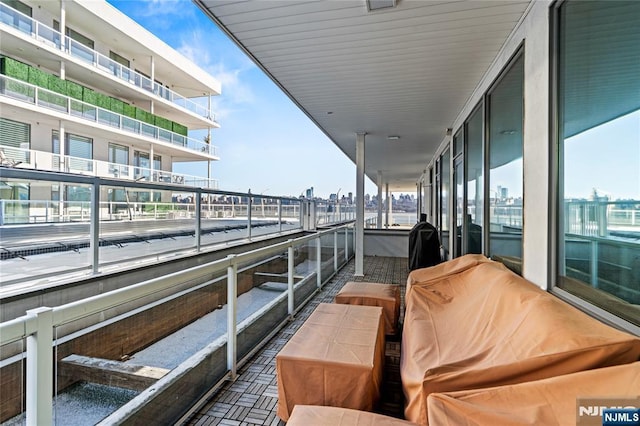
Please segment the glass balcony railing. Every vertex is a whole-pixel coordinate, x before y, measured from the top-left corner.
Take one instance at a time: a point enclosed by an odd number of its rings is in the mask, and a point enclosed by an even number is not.
[[[0,145],[0,149],[5,159],[21,168],[29,168],[52,171],[57,171],[82,174],[101,177],[108,177],[131,181],[135,180],[139,181],[168,183],[196,187],[212,189],[218,189],[219,180],[176,173],[163,170],[151,170],[150,168],[140,167],[133,165],[113,163],[94,159],[88,159],[46,152]]]
[[[216,117],[207,107],[181,95],[143,75],[80,43],[67,36],[62,37],[61,33],[23,14],[3,3],[0,3],[0,23],[7,25],[33,37],[34,39],[67,53],[71,56],[93,66],[103,72],[111,75],[129,84],[147,91],[176,105],[190,112],[216,123]],[[64,44],[60,41],[64,39]]]
[[[0,95],[53,110],[89,121],[118,129],[133,134],[150,138],[184,148],[195,152],[202,153],[217,157],[217,147],[196,139],[187,137],[99,107],[44,89],[0,74]]]

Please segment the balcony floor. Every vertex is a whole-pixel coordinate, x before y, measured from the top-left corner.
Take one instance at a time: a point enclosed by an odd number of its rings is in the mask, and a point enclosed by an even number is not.
[[[404,308],[404,292],[408,270],[406,258],[373,257],[365,257],[364,264],[365,277],[361,278],[354,278],[355,264],[353,259],[296,315],[295,320],[288,324],[257,353],[249,362],[239,369],[237,380],[226,384],[195,414],[188,420],[187,424],[200,426],[219,425],[285,425],[276,415],[277,397],[278,397],[275,367],[275,356],[321,302],[332,303],[335,296],[347,281],[369,281],[400,285],[402,303],[399,323],[402,324]],[[385,371],[383,380],[381,400],[377,412],[399,418],[403,418],[403,397],[399,372],[400,348],[400,332],[397,337],[387,338],[385,360]]]

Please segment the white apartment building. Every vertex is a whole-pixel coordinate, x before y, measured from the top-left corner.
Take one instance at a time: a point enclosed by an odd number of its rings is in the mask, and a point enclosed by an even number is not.
[[[179,162],[208,162],[209,175],[212,161],[219,160],[217,149],[211,142],[211,130],[220,127],[211,108],[211,97],[221,93],[220,82],[105,1],[62,0],[58,1],[0,0],[0,151],[2,165],[42,170],[76,173],[134,181],[160,182],[217,189],[217,181],[209,176],[189,176],[172,173],[172,164]],[[5,181],[0,188],[0,200],[88,201],[88,188],[79,186]],[[170,201],[170,193],[114,189],[100,195],[100,201]],[[193,129],[207,136],[188,137]]]

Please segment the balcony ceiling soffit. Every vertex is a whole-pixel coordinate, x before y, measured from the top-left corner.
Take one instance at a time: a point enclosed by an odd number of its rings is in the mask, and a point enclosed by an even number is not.
[[[366,174],[376,183],[378,170],[383,170],[383,179],[390,182],[392,189],[411,190],[445,136],[445,129],[451,126],[531,1],[419,1],[399,0],[396,7],[368,13],[364,0],[326,1],[277,1],[243,2],[211,0],[196,0],[267,72],[351,160],[355,162],[355,131],[366,130]],[[388,140],[387,135],[400,135],[400,140]]]

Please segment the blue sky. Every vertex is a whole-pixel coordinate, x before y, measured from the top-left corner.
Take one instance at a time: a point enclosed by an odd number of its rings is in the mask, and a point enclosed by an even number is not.
[[[189,0],[108,0],[110,3],[222,82],[223,95],[214,98],[214,111],[221,128],[212,131],[212,143],[218,147],[221,160],[213,164],[211,176],[220,180],[220,189],[235,191],[288,196],[299,196],[305,189],[313,186],[315,195],[325,197],[341,189],[340,194],[355,193],[355,166],[277,87],[234,43]],[[206,164],[174,164],[174,171],[199,176],[206,176]],[[373,195],[378,191],[375,186],[366,178],[365,191]]]

